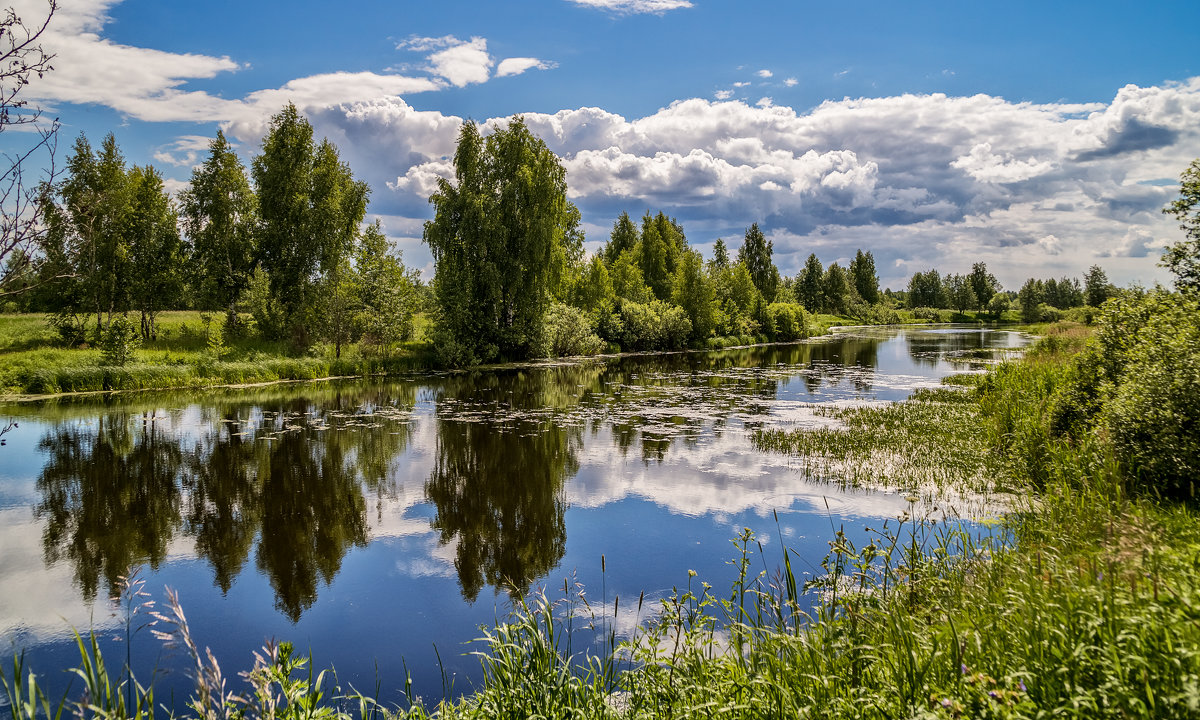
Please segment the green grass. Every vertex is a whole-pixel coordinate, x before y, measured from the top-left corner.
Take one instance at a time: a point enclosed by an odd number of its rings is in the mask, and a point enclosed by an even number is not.
[[[100,350],[92,347],[64,348],[43,315],[0,315],[0,396],[56,394],[60,393],[179,388],[191,388],[402,372],[430,368],[433,363],[432,351],[424,341],[416,340],[382,352],[356,345],[345,347],[339,359],[330,346],[319,345],[298,356],[283,343],[266,341],[253,336],[225,339],[225,347],[219,355],[209,350],[201,313],[189,311],[164,312],[158,320],[159,338],[147,342],[133,353],[133,362],[121,367],[103,366]],[[427,323],[422,317],[417,324],[423,327]]]

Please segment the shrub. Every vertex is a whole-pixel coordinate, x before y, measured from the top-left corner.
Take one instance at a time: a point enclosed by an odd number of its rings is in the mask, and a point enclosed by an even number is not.
[[[627,350],[645,350],[674,349],[684,347],[691,332],[691,323],[682,309],[659,300],[644,304],[624,300],[620,308],[622,329],[620,341],[623,348]]]
[[[1128,290],[1104,303],[1097,321],[1097,332],[1085,350],[1074,359],[1064,380],[1051,396],[1048,416],[1050,434],[1081,439],[1088,433],[1106,436],[1129,481],[1162,494],[1191,495],[1195,479],[1200,476],[1200,298],[1157,290],[1149,293]]]
[[[1062,313],[1062,319],[1067,321],[1079,323],[1087,325],[1092,325],[1095,321],[1098,311],[1096,308],[1089,306],[1079,306],[1081,307],[1072,308]]]
[[[50,316],[48,321],[68,347],[76,347],[83,344],[86,340],[87,330],[87,317],[72,311],[64,310]]]
[[[553,303],[543,319],[542,344],[539,354],[551,357],[598,354],[603,348],[603,340],[595,333],[592,323],[587,314],[582,309],[558,303]]]
[[[1040,303],[1036,309],[1036,321],[1047,323],[1058,322],[1062,317],[1062,311],[1055,307],[1049,305],[1045,303]]]
[[[794,303],[772,303],[767,309],[775,334],[770,338],[774,341],[784,342],[806,338],[808,334],[807,328],[808,320],[808,314],[801,305]]]
[[[134,352],[140,345],[141,339],[139,331],[124,313],[113,318],[108,327],[104,332],[101,339],[102,356],[104,364],[110,366],[122,366],[129,362]]]
[[[870,325],[881,325],[900,324],[903,318],[893,309],[880,303],[872,305],[860,301],[852,304],[848,309],[848,314],[863,324]]]
[[[662,329],[661,334],[664,349],[676,349],[685,347],[692,331],[692,323],[682,308],[660,301],[655,301],[652,305],[658,305],[657,309],[659,314]]]
[[[1124,372],[1102,411],[1103,426],[1108,430],[1116,453],[1135,481],[1165,494],[1192,496],[1196,479],[1200,477],[1200,301],[1190,298],[1171,305],[1161,305],[1138,335],[1138,341],[1128,354]]]
[[[941,313],[937,308],[924,307],[913,308],[912,313],[914,319],[929,322],[941,322]]]
[[[987,303],[987,309],[988,313],[997,318],[997,319],[1010,309],[1011,304],[1009,299],[1005,294],[996,292]]]

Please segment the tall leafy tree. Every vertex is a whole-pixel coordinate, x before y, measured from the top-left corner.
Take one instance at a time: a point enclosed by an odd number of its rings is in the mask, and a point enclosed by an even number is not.
[[[1021,307],[1022,319],[1026,322],[1032,322],[1037,320],[1039,316],[1038,306],[1045,301],[1044,282],[1030,277],[1023,285],[1018,293],[1018,300]]]
[[[715,325],[714,308],[714,294],[712,285],[704,270],[703,259],[696,250],[685,250],[677,265],[673,286],[672,302],[684,311],[691,323],[693,341],[703,340],[710,335]]]
[[[952,307],[960,313],[972,308],[978,307],[979,303],[973,288],[973,284],[969,275],[950,274],[945,277],[944,285],[947,297]]]
[[[129,290],[133,308],[140,313],[142,338],[148,340],[157,337],[156,319],[159,313],[177,303],[182,291],[183,281],[181,271],[184,261],[184,252],[180,237],[176,210],[164,189],[162,177],[152,166],[133,167],[129,174],[129,209],[125,229],[125,240],[129,248],[130,281]]]
[[[1085,275],[1084,290],[1085,304],[1094,307],[1099,307],[1112,295],[1112,288],[1105,272],[1099,265],[1092,265]]]
[[[880,299],[879,284],[873,254],[869,251],[865,253],[859,248],[849,266],[850,281],[856,293],[866,302],[870,304],[877,304]]]
[[[908,290],[908,307],[913,308],[927,307],[934,308],[940,308],[947,307],[948,301],[941,276],[935,268],[925,272],[916,272],[910,279]]]
[[[709,264],[710,270],[720,270],[727,269],[730,265],[730,260],[727,247],[723,239],[719,238],[715,242],[713,248],[713,256]]]
[[[767,303],[773,301],[779,280],[779,273],[772,260],[773,242],[766,239],[755,222],[745,232],[744,241],[737,254],[737,262],[744,264],[749,272],[756,287]]]
[[[290,333],[294,340],[305,341],[318,285],[322,275],[333,272],[349,254],[365,212],[369,190],[365,183],[354,180],[349,168],[340,161],[336,148],[326,140],[314,146],[312,127],[290,102],[282,111],[273,117],[260,154],[254,158],[252,172],[257,192],[261,220],[258,247],[260,262],[268,277],[271,300],[275,309],[271,317],[261,318],[268,335],[280,337]]]
[[[432,251],[436,266],[435,289],[438,305],[438,345],[445,361],[455,363],[530,356],[537,348],[543,318],[550,300],[550,267],[556,243],[561,242],[571,218],[566,193],[565,170],[541,140],[533,135],[518,115],[484,141],[474,123],[463,123],[454,159],[455,183],[442,180],[430,200],[435,207],[435,218],[425,224],[424,239]]]
[[[687,241],[682,225],[674,218],[668,216],[660,210],[653,219],[658,230],[658,234],[663,241],[665,249],[665,261],[668,276],[673,278],[679,261],[687,249]]]
[[[129,186],[124,159],[112,134],[106,137],[99,152],[94,151],[84,135],[80,134],[68,159],[66,176],[42,197],[39,211],[46,229],[45,250],[50,260],[59,270],[55,273],[70,278],[59,294],[58,309],[95,313],[97,334],[104,328],[105,318],[127,307],[129,285],[129,251],[125,236],[129,199]]]
[[[572,300],[573,304],[589,312],[606,312],[610,311],[615,296],[613,283],[608,268],[600,255],[593,255],[581,274],[580,282],[575,287]]]
[[[987,306],[993,296],[1002,289],[998,280],[987,270],[985,262],[973,263],[971,274],[967,276],[976,299],[979,308]]]
[[[605,262],[611,266],[623,252],[632,251],[640,238],[637,227],[626,212],[622,212],[620,216],[614,224],[610,237],[603,250]]]
[[[671,275],[668,263],[668,259],[673,238],[669,236],[664,237],[662,224],[647,212],[643,218],[640,245],[640,266],[644,280],[657,299],[664,300],[669,299],[671,291]]]
[[[209,156],[202,165],[194,169],[189,188],[179,195],[182,224],[191,244],[191,271],[198,300],[205,307],[225,309],[228,325],[236,324],[236,304],[250,283],[256,261],[257,199],[246,176],[244,167],[222,132],[218,131],[217,135],[209,147]]]
[[[795,293],[800,303],[811,312],[820,312],[823,306],[823,286],[824,270],[821,263],[815,254],[810,254],[796,281]]]
[[[845,310],[850,289],[848,274],[836,262],[829,266],[825,273],[822,284],[823,302],[823,307],[826,312],[842,314]]]
[[[1180,196],[1162,211],[1178,220],[1185,235],[1184,239],[1167,248],[1160,263],[1176,275],[1176,286],[1181,290],[1200,291],[1200,158],[1193,161],[1180,177]]]
[[[639,259],[641,249],[640,242],[634,250],[622,253],[611,266],[610,275],[613,290],[615,297],[641,303],[649,302],[654,297],[652,292],[644,280]]]
[[[417,303],[417,272],[406,270],[400,254],[392,254],[390,245],[378,220],[364,231],[355,252],[354,275],[359,295],[357,308],[361,311],[357,323],[365,340],[375,345],[385,347],[411,338],[413,330],[413,318]]]

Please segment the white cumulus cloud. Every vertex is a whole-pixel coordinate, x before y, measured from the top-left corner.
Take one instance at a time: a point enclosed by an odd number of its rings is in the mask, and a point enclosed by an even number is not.
[[[487,40],[481,37],[472,37],[470,40],[451,45],[430,55],[431,71],[457,87],[461,87],[474,83],[482,83],[488,81],[494,61],[487,52]]]
[[[575,4],[592,8],[600,9],[619,14],[662,14],[669,11],[694,7],[690,0],[567,0]]]
[[[553,68],[555,64],[531,57],[514,57],[504,59],[497,65],[496,72],[496,77],[503,77],[521,74],[531,69],[545,70]]]
[[[681,219],[697,243],[734,235],[757,220],[775,240],[776,261],[784,272],[793,273],[813,250],[826,262],[852,255],[857,247],[875,250],[880,268],[897,268],[883,279],[899,288],[905,273],[933,266],[961,273],[982,259],[1008,283],[1021,276],[1072,273],[1106,255],[1117,259],[1109,270],[1114,279],[1155,273],[1148,245],[1132,228],[1156,236],[1173,228],[1158,210],[1177,190],[1153,181],[1177,176],[1181,158],[1200,156],[1200,83],[1200,79],[1150,88],[1122,87],[1108,104],[1014,103],[994,96],[905,95],[828,101],[807,112],[773,104],[756,106],[739,101],[681,100],[644,117],[629,118],[595,107],[523,115],[527,124],[563,160],[572,197],[594,226],[605,227],[619,211],[662,207]],[[390,177],[391,201],[418,208],[438,177],[450,177],[449,157],[458,120],[440,127],[446,138],[424,161],[396,163]],[[505,124],[505,117],[483,122],[485,128]]]

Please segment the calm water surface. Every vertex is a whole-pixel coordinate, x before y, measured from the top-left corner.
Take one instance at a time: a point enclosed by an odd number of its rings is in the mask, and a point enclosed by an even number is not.
[[[621,599],[618,629],[633,630],[637,597],[660,598],[686,582],[689,568],[721,590],[731,578],[732,539],[747,526],[778,550],[780,536],[816,569],[837,527],[853,536],[906,508],[902,493],[841,490],[800,474],[786,456],[754,451],[749,434],[758,427],[814,427],[830,421],[813,413],[815,404],[897,401],[996,350],[1024,345],[1024,336],[1002,331],[938,328],[856,331],[809,343],[702,353],[641,356],[386,381],[276,386],[244,391],[184,395],[158,393],[0,408],[0,418],[18,421],[0,449],[0,663],[22,650],[43,679],[65,688],[65,669],[78,661],[70,628],[96,628],[114,664],[125,658],[124,627],[108,601],[128,567],[141,565],[148,589],[161,600],[164,585],[178,591],[198,644],[210,646],[230,679],[252,665],[251,652],[273,637],[312,651],[318,667],[335,666],[340,681],[373,693],[378,669],[383,700],[400,701],[405,666],[419,694],[440,698],[444,674],[461,694],[480,678],[469,640],[509,610],[509,594],[582,582],[592,602]],[[135,668],[144,681],[152,668],[182,668],[185,660],[142,631],[131,642]],[[180,671],[155,682],[161,699],[173,692],[180,707],[190,687]]]

